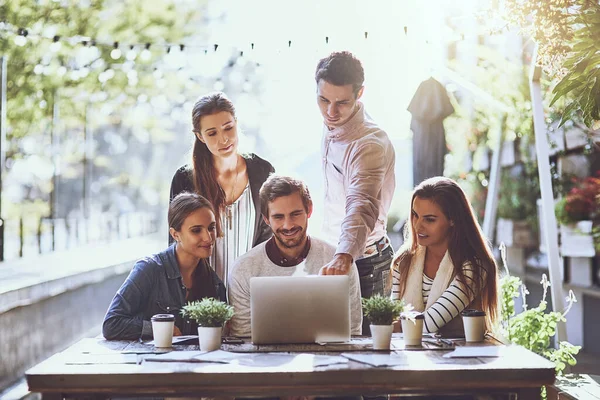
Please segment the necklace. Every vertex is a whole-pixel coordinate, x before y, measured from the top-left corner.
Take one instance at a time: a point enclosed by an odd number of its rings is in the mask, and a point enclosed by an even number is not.
[[[232,229],[232,213],[233,197],[238,178],[239,173],[238,166],[239,160],[239,156],[236,155],[236,172],[233,185],[232,186],[230,193],[230,198],[231,202],[230,204],[226,204],[226,215],[229,229]]]

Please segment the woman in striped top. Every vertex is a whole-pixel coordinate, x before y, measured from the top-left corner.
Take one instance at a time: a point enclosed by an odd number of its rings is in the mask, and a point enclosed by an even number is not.
[[[266,179],[274,170],[270,163],[253,154],[238,154],[238,141],[237,120],[233,103],[221,92],[215,92],[199,98],[193,107],[192,118],[194,141],[192,152],[192,163],[178,169],[173,177],[170,193],[170,200],[183,191],[195,192],[207,198],[213,206],[215,211],[217,237],[214,250],[209,263],[226,286],[229,268],[237,258],[258,244],[270,238],[272,233],[261,217],[260,210],[259,190]]]
[[[424,181],[416,187],[412,195],[410,224],[407,224],[407,240],[392,261],[393,286],[392,297],[398,299],[403,298],[425,314],[424,332],[438,332],[449,335],[462,334],[463,330],[460,312],[467,308],[475,308],[486,312],[486,328],[492,331],[498,318],[498,275],[496,262],[476,220],[470,204],[465,194],[455,181],[442,177],[435,177]]]

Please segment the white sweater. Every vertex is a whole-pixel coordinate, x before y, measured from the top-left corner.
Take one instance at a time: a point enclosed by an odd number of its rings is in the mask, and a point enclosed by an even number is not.
[[[309,253],[305,261],[294,267],[282,267],[272,262],[266,254],[266,242],[261,243],[236,260],[230,272],[228,284],[228,296],[230,304],[234,307],[234,316],[230,322],[231,334],[235,336],[246,337],[251,336],[250,284],[250,278],[257,276],[289,276],[316,275],[322,266],[331,261],[335,253],[335,249],[332,245],[311,236],[311,244]],[[362,313],[359,279],[356,266],[353,264],[349,275],[350,281],[351,335],[361,335]]]

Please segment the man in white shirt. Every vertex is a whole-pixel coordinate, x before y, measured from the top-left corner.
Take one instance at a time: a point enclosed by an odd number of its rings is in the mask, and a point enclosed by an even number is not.
[[[326,242],[307,235],[308,220],[312,212],[312,201],[308,189],[304,183],[293,178],[271,175],[263,185],[260,191],[261,214],[273,232],[273,238],[258,245],[237,259],[230,273],[228,283],[228,295],[230,303],[234,308],[234,316],[230,323],[231,334],[235,336],[251,336],[250,278],[256,276],[290,276],[317,275],[322,266],[331,261],[336,249]],[[359,280],[357,270],[353,267],[350,274],[351,335],[361,335],[362,315]]]
[[[372,120],[359,100],[363,93],[364,72],[361,62],[349,52],[335,52],[319,61],[315,76],[317,87],[317,101],[324,120],[324,131],[322,148],[325,183],[325,199],[324,238],[337,246],[334,259],[322,268],[321,273],[326,275],[347,274],[355,262],[359,272],[362,298],[367,298],[377,294],[389,296],[391,291],[390,276],[390,267],[393,251],[386,233],[387,216],[395,188],[395,151],[386,133]],[[363,334],[369,334],[368,320],[363,320]]]

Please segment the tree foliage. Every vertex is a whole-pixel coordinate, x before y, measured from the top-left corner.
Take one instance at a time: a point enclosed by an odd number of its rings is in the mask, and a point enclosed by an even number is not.
[[[516,23],[539,44],[539,63],[544,67],[545,71],[559,80],[553,91],[554,95],[551,105],[560,99],[566,98],[568,103],[562,114],[561,125],[574,118],[580,117],[587,126],[596,129],[600,126],[600,49],[600,5],[598,1],[586,0],[538,0],[532,1],[506,0],[506,17],[509,22]]]
[[[155,70],[161,64],[166,52],[165,43],[181,43],[190,32],[191,23],[199,16],[197,3],[193,6],[182,0],[171,0],[156,2],[137,0],[40,1],[14,0],[0,4],[0,53],[7,58],[7,137],[5,173],[8,177],[2,195],[8,197],[3,214],[22,214],[24,202],[41,204],[36,199],[48,200],[49,193],[56,189],[51,179],[53,173],[61,176],[62,181],[81,180],[81,168],[70,168],[82,163],[84,144],[83,135],[87,117],[94,118],[101,110],[103,116],[108,116],[101,125],[123,126],[122,116],[112,114],[110,110],[116,109],[122,112],[137,104],[141,97],[148,99],[167,91],[157,83],[161,78]],[[102,128],[92,145],[98,149],[106,142],[108,149],[122,148],[145,134],[139,130],[152,124],[157,116],[134,120],[135,127],[125,129],[125,134],[121,135],[113,130]],[[109,160],[100,153],[91,161],[99,172],[113,164],[108,151]],[[52,127],[54,112],[59,116],[60,126]],[[121,57],[110,57],[116,46],[121,53]],[[183,82],[171,81],[172,89],[183,86]],[[42,207],[37,214],[47,214],[47,207]],[[131,152],[127,159],[134,160],[137,155]],[[14,197],[15,186],[22,186]],[[55,160],[60,153],[60,166]],[[60,133],[52,135],[53,130]]]
[[[10,242],[13,254],[15,238],[19,235],[19,219],[23,218],[25,242],[31,244],[41,218],[80,218],[105,212],[118,214],[133,211],[154,212],[169,177],[165,177],[174,166],[164,160],[179,164],[188,142],[175,142],[174,133],[181,129],[177,124],[183,103],[190,100],[183,94],[183,87],[198,92],[197,85],[168,62],[176,56],[186,57],[177,46],[167,54],[167,44],[188,43],[190,34],[202,38],[201,18],[204,2],[177,0],[150,2],[139,0],[12,0],[0,3],[0,54],[7,59],[7,120],[2,192],[2,216],[6,223],[5,244]],[[121,54],[112,53],[116,46]]]
[[[8,99],[7,114],[8,124],[7,137],[8,143],[19,144],[14,139],[46,131],[52,114],[55,95],[59,95],[64,106],[82,116],[85,111],[83,105],[91,99],[106,99],[124,95],[129,99],[135,99],[139,93],[152,94],[153,85],[149,80],[132,79],[135,73],[127,75],[129,71],[150,68],[165,48],[157,46],[150,49],[155,55],[143,61],[140,57],[133,61],[127,60],[124,53],[129,49],[122,49],[123,55],[118,59],[112,59],[110,54],[113,49],[108,43],[120,42],[142,44],[147,43],[176,42],[186,35],[186,26],[194,13],[183,13],[174,0],[162,2],[96,0],[85,2],[73,0],[32,2],[27,0],[14,0],[3,4],[0,9],[5,30],[0,46],[0,53],[8,58],[7,95]],[[20,28],[27,29],[27,36],[14,34]],[[10,147],[8,158],[19,152],[17,148]]]

